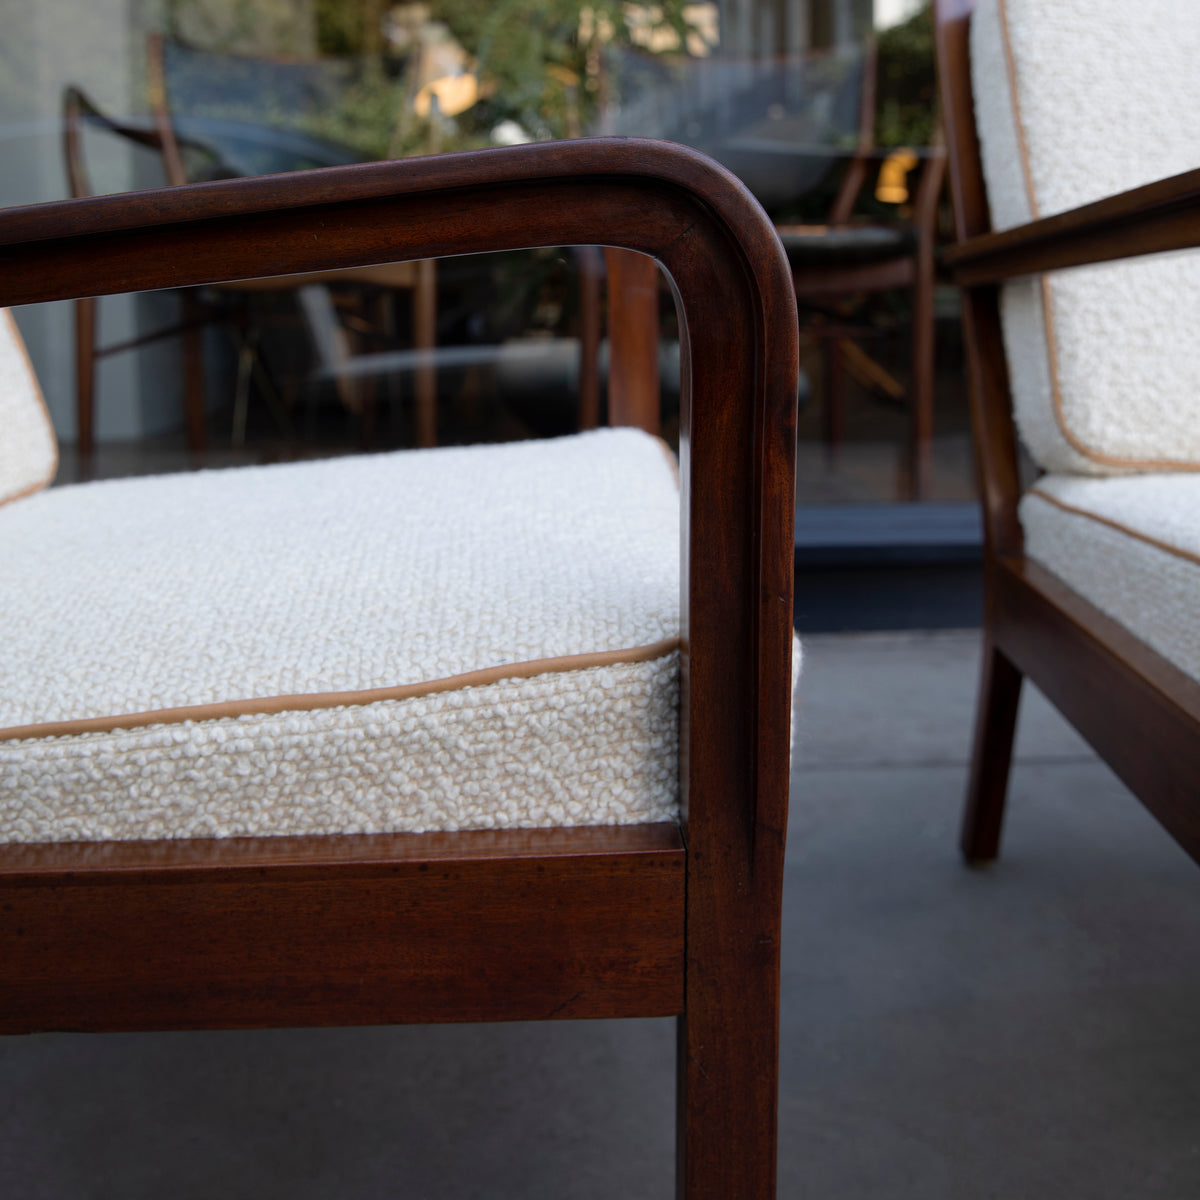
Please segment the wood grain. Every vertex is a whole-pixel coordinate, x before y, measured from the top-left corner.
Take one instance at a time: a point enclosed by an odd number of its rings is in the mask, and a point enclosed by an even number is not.
[[[1028,274],[1142,255],[1200,247],[1200,168],[1074,209],[1006,230],[983,234],[945,250],[944,258],[954,280],[962,285],[992,282]]]
[[[0,1030],[170,1029],[667,1015],[682,1011],[685,854],[675,826],[469,834],[254,840],[4,848],[0,882]]]
[[[611,358],[608,385],[608,422],[615,426],[636,426],[655,433],[659,431],[660,395],[659,364],[659,272],[653,258],[615,248],[605,250],[608,284],[608,328]]]

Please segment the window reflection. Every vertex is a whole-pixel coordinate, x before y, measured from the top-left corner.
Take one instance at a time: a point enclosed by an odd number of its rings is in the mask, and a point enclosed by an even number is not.
[[[931,38],[920,0],[446,0],[400,4],[371,0],[24,0],[12,7],[0,47],[0,205],[35,203],[71,194],[62,115],[74,104],[76,153],[88,179],[73,190],[106,192],[593,134],[647,135],[687,142],[714,156],[742,178],[784,230],[868,225],[912,239],[936,130]],[[203,308],[241,322],[238,340],[209,329],[202,346],[210,456],[233,429],[253,445],[257,421],[276,444],[285,425],[302,453],[305,437],[356,445],[374,403],[373,445],[419,442],[416,394],[437,439],[560,433],[578,419],[577,380],[606,376],[608,349],[595,324],[603,303],[603,259],[562,250],[424,267],[401,287],[334,279],[260,288],[228,309]],[[944,288],[927,293],[941,365],[925,427],[934,447],[953,446],[954,468],[913,485],[910,328],[917,303],[904,284],[875,292],[855,284],[828,298],[802,297],[808,402],[802,425],[811,500],[967,496],[965,424],[956,391],[955,296]],[[99,360],[94,380],[97,444],[179,432],[188,401],[182,339],[167,337]],[[74,340],[66,305],[18,313],[61,434],[77,437],[78,387],[73,362],[53,349]],[[186,297],[109,297],[99,301],[96,346],[136,341],[188,321]],[[672,309],[664,291],[657,314],[668,433],[676,400],[678,368]],[[344,422],[340,432],[305,410],[313,375],[325,377],[323,403]]]

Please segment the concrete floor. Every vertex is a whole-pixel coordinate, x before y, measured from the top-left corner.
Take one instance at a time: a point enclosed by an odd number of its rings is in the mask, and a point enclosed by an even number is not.
[[[978,635],[952,634],[821,636],[808,639],[785,891],[780,1196],[913,1199],[1047,1196],[1194,1200],[1200,1180],[1200,874],[1037,695],[1025,703],[1004,859],[982,873],[959,865],[954,843],[974,695]],[[662,1197],[672,1194],[673,1024],[664,1020],[523,1025],[139,1035],[54,1035],[0,1039],[0,1196],[39,1198],[242,1197]]]

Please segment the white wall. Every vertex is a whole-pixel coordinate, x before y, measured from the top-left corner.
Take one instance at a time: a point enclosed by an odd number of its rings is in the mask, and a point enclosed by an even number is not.
[[[3,0],[5,31],[0,47],[0,206],[28,204],[65,198],[68,194],[61,139],[62,91],[69,82],[81,87],[104,112],[129,113],[140,86],[144,36],[131,28],[128,0]],[[124,353],[102,360],[98,375],[95,420],[99,440],[127,439],[179,425],[181,418],[179,347],[165,341],[150,373],[138,353]],[[14,313],[25,338],[60,438],[69,442],[75,435],[74,341],[71,303],[24,306]],[[120,341],[159,322],[174,321],[175,298],[120,296],[100,300],[101,341]],[[121,190],[148,185],[147,166],[110,138],[88,140],[93,153],[96,190]]]

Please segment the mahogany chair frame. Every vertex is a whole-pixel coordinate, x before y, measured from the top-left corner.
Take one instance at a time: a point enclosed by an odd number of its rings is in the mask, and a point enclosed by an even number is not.
[[[682,605],[681,825],[528,831],[2,846],[0,856],[0,1031],[173,1029],[673,1015],[678,1016],[678,1194],[693,1200],[775,1196],[780,901],[788,789],[797,325],[790,273],[772,226],[738,180],[693,151],[655,142],[597,139],[347,167],[64,202],[0,212],[0,304],[7,305],[503,249],[605,243],[655,257],[673,283],[685,362],[681,421]]]
[[[1026,675],[1045,693],[1190,855],[1200,862],[1200,685],[1094,607],[1042,566],[1025,557],[1017,507],[1021,492],[1017,445],[999,313],[999,283],[1027,274],[1200,245],[1200,171],[1193,171],[999,233],[991,230],[971,95],[968,31],[974,0],[936,0],[936,32],[942,105],[948,141],[957,244],[945,252],[946,265],[963,290],[963,321],[985,537],[985,611],[983,668],[962,842],[966,859],[986,863],[998,854],[1021,681]]]

